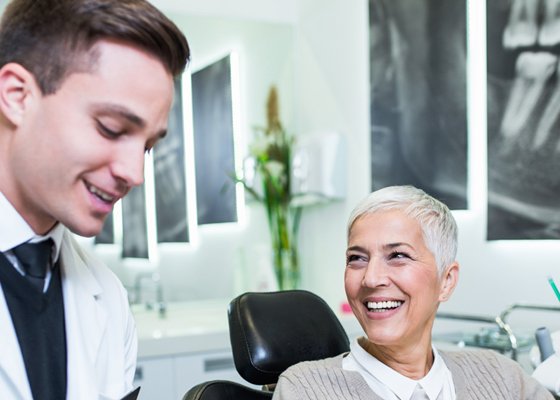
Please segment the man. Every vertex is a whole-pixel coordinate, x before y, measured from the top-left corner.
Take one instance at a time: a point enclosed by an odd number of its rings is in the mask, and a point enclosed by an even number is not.
[[[144,156],[165,134],[173,93],[173,78],[183,71],[189,58],[189,49],[186,39],[176,26],[145,0],[12,0],[7,6],[0,24],[0,398],[5,399],[119,399],[131,390],[136,360],[137,341],[134,324],[122,285],[107,267],[79,248],[70,232],[85,236],[97,235],[115,203],[133,187],[142,183]]]

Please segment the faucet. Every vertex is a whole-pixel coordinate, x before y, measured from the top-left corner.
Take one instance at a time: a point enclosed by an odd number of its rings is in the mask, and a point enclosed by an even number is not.
[[[159,315],[161,318],[165,317],[166,311],[166,305],[163,299],[163,288],[161,283],[160,274],[157,272],[146,272],[142,273],[138,273],[135,278],[134,289],[133,304],[140,304],[145,302],[146,309],[151,310],[156,307]],[[146,286],[145,282],[151,286],[155,294],[151,301],[145,301],[143,297],[144,290]]]
[[[548,311],[560,311],[560,307],[554,306],[530,304],[528,303],[514,303],[508,307],[498,315],[494,317],[475,315],[466,315],[442,312],[436,313],[437,317],[467,321],[481,322],[497,324],[500,332],[504,334],[509,342],[510,346],[511,356],[512,360],[517,360],[519,351],[519,345],[518,340],[507,320],[509,316],[513,311],[518,309]]]

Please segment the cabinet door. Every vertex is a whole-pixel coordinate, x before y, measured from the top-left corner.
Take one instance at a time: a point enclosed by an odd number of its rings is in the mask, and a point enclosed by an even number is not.
[[[176,396],[174,376],[174,361],[171,357],[165,358],[147,358],[139,359],[137,365],[134,382],[134,386],[141,386],[140,394],[138,400],[175,400],[181,397]]]
[[[235,368],[231,351],[223,351],[219,352],[203,353],[180,356],[175,358],[175,378],[177,394],[177,398],[181,398],[190,388],[200,383],[211,380],[227,380],[237,382],[248,386],[257,388],[257,386],[247,383],[237,372]]]

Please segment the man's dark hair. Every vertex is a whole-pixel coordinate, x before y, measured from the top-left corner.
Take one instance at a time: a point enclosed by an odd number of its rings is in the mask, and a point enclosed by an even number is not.
[[[186,38],[176,25],[146,0],[13,0],[7,5],[0,24],[0,67],[11,62],[21,64],[33,74],[43,94],[52,94],[61,86],[67,76],[74,72],[91,70],[98,56],[91,51],[96,42],[102,39],[114,40],[135,46],[151,54],[160,60],[167,70],[175,77],[183,72],[190,57],[190,51]]]

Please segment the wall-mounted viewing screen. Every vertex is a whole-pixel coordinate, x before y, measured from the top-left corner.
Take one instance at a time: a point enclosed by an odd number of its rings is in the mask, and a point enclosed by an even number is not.
[[[524,1],[487,0],[487,62],[488,84],[487,88],[488,104],[487,121],[488,131],[488,239],[560,239],[560,176],[557,172],[560,168],[560,82],[558,72],[559,59],[560,29],[557,1]]]
[[[237,222],[235,182],[231,179],[235,172],[232,90],[230,55],[192,73],[192,82],[193,123],[197,198],[197,216],[199,225],[230,222]]]
[[[94,240],[95,244],[115,244],[113,215],[112,211],[107,217],[105,221],[102,229],[100,233],[96,236]]]
[[[147,226],[146,205],[145,186],[141,185],[133,188],[122,200],[122,215],[123,233],[122,258],[136,258],[149,259],[149,254],[148,235]]]
[[[372,186],[374,190],[390,185],[413,184],[443,201],[452,209],[467,209],[467,134],[466,53],[466,0],[437,0],[421,1],[399,0],[369,0],[370,46]]]
[[[181,79],[176,79],[175,84],[174,101],[168,122],[168,131],[166,137],[154,147],[154,174],[156,217],[157,237],[159,243],[181,243],[189,241],[189,230],[187,214],[186,181],[185,151],[182,84]]]

